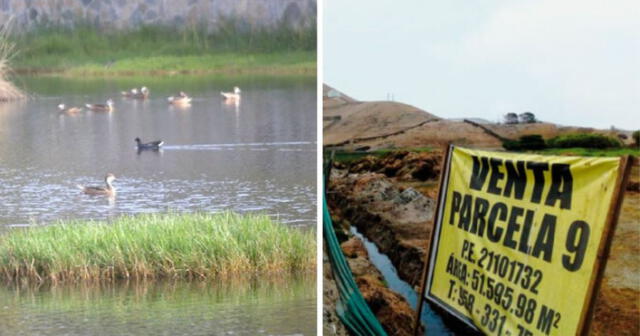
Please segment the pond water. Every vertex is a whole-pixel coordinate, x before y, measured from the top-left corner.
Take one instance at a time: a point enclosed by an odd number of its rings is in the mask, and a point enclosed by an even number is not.
[[[315,279],[293,278],[276,280],[264,279],[250,281],[211,283],[206,282],[142,283],[125,283],[100,285],[29,288],[0,287],[0,335],[204,335],[316,335],[316,312]]]
[[[0,202],[4,210],[0,213],[0,229],[7,226],[49,223],[59,219],[76,218],[105,219],[117,215],[174,210],[215,212],[228,209],[241,212],[256,211],[269,214],[290,225],[316,227],[316,89],[315,78],[249,77],[232,78],[203,76],[169,76],[165,77],[99,79],[82,80],[51,77],[22,77],[17,80],[33,97],[25,102],[0,104]],[[82,195],[77,185],[103,185],[106,173],[115,173],[117,196],[113,202],[105,198]],[[109,97],[114,99],[115,110],[109,113],[84,111],[74,115],[59,114],[57,105],[82,106],[86,103],[104,104]],[[120,91],[146,85],[150,90],[150,100],[121,99]],[[177,108],[167,103],[167,97],[183,90],[194,98],[189,108]],[[143,142],[161,139],[165,142],[164,150],[137,152],[134,140],[138,136]],[[240,104],[225,104],[219,92],[229,90],[238,85],[243,90]]]
[[[48,224],[65,219],[109,219],[119,215],[152,212],[216,212],[225,210],[266,213],[286,225],[315,230],[316,220],[316,78],[307,78],[174,76],[169,77],[93,79],[70,79],[51,77],[21,77],[18,82],[34,97],[24,102],[0,104],[0,232],[32,224]],[[285,279],[262,279],[233,283],[215,281],[204,283],[187,282],[27,288],[0,286],[0,335],[316,335],[316,296],[315,279]],[[82,194],[76,184],[102,185],[106,173],[114,173],[117,196],[113,199]],[[115,100],[115,110],[109,113],[84,111],[74,115],[59,114],[56,105],[82,106],[86,103],[104,103],[109,97]],[[151,91],[151,99],[140,101],[120,98],[120,91],[146,85]],[[167,97],[182,90],[194,98],[189,108],[177,108],[167,104]],[[137,151],[134,140],[138,136],[144,141],[163,140],[166,146],[160,151]],[[235,85],[243,89],[240,104],[225,104],[218,92],[231,90]]]

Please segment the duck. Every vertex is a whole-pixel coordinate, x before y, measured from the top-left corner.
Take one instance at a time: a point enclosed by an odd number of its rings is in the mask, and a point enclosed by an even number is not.
[[[121,95],[126,98],[131,98],[135,96],[139,93],[137,88],[133,88],[129,91],[121,91]]]
[[[168,96],[168,100],[169,104],[178,105],[189,105],[191,101],[191,97],[190,97],[185,93],[181,90],[177,95],[169,97]]]
[[[92,111],[97,112],[109,112],[113,111],[113,101],[112,99],[108,99],[105,105],[101,104],[85,104],[86,108]]]
[[[241,91],[239,87],[234,87],[234,88],[233,92],[220,92],[222,96],[223,96],[225,100],[239,100]]]
[[[64,103],[62,103],[58,105],[58,110],[59,108],[60,113],[70,114],[74,114],[82,111],[82,108],[78,107],[69,107],[68,109]]]
[[[77,187],[81,189],[85,194],[92,195],[103,195],[111,197],[115,195],[116,191],[112,184],[112,183],[116,178],[113,173],[108,173],[105,177],[105,187],[93,186],[87,186],[77,185]]]
[[[136,141],[138,150],[143,150],[147,149],[154,150],[158,150],[165,143],[161,140],[159,140],[146,143],[142,143],[140,138],[136,136],[135,141]]]
[[[139,89],[135,88],[134,88],[129,91],[122,91],[121,93],[124,98],[141,99],[147,99],[149,96],[149,92],[148,87],[144,86]]]
[[[147,99],[149,96],[149,91],[147,87],[146,86],[142,86],[140,90],[133,98],[138,99]]]

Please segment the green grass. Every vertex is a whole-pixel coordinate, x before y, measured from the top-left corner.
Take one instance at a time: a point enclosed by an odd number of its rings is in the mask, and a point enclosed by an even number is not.
[[[219,214],[153,214],[119,217],[111,223],[79,221],[62,222],[52,225],[21,230],[17,229],[0,236],[0,279],[13,280],[50,281],[54,283],[61,281],[130,279],[181,278],[187,279],[284,272],[295,273],[315,270],[315,233],[303,231],[280,224],[263,215],[240,215],[228,212]]]
[[[640,156],[640,148],[620,148],[600,149],[578,148],[552,148],[536,151],[536,153],[552,155],[562,155],[585,156],[606,157],[610,157],[627,155]]]
[[[349,163],[355,161],[367,156],[381,157],[390,153],[397,152],[405,151],[414,152],[433,152],[435,149],[431,147],[419,147],[415,148],[397,148],[381,149],[370,151],[336,151],[334,157],[335,162]],[[330,151],[325,151],[325,157],[328,158],[331,156]]]
[[[195,26],[179,31],[169,27],[155,26],[144,26],[134,30],[102,32],[88,24],[80,24],[73,28],[52,27],[40,28],[24,34],[11,36],[18,52],[13,65],[20,72],[63,72],[69,75],[121,75],[151,73],[194,72],[229,73],[245,72],[272,73],[306,73],[315,75],[316,65],[316,25],[298,31],[281,25],[271,30],[263,29],[241,30],[236,22],[228,21],[215,33],[209,33],[203,26]]]

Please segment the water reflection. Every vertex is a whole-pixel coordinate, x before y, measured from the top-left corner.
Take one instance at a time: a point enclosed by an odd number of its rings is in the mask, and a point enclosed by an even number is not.
[[[94,284],[82,284],[62,286],[0,286],[0,335],[225,335],[290,335],[294,334],[315,335],[316,321],[315,278],[298,277],[294,278],[240,280],[211,282],[129,282]]]
[[[260,210],[286,223],[311,227],[315,225],[316,116],[315,81],[296,78],[233,78],[176,76],[168,78],[150,78],[98,79],[22,78],[28,90],[35,93],[35,98],[26,102],[0,104],[0,202],[5,210],[0,216],[0,227],[75,218],[105,219],[117,215],[171,210],[216,212],[229,209],[241,212]],[[59,115],[57,105],[82,106],[86,102],[101,102],[125,89],[147,85],[151,91],[150,99],[115,99],[113,112],[83,112],[72,115]],[[93,180],[108,172],[116,173],[118,193],[116,201],[109,204],[103,199],[81,195],[74,185]],[[165,147],[162,151],[137,152],[135,137],[165,140]],[[168,105],[167,97],[182,89],[194,98],[190,107]],[[229,105],[218,92],[234,85],[243,87],[242,100]]]

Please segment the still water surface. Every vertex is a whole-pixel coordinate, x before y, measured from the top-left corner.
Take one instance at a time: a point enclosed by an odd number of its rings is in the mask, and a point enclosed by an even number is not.
[[[250,281],[215,283],[206,282],[144,283],[126,283],[86,286],[81,285],[60,287],[22,288],[0,286],[0,336],[17,335],[315,335],[316,330],[315,305],[315,279],[293,278],[276,280],[263,279]]]
[[[218,78],[177,76],[171,77],[82,80],[54,78],[22,78],[21,82],[34,97],[28,101],[0,105],[0,200],[3,210],[0,214],[0,229],[4,226],[51,222],[59,219],[74,218],[105,219],[116,215],[173,210],[215,212],[227,209],[243,212],[256,211],[270,214],[291,225],[313,227],[315,222],[316,140],[316,88],[314,79],[260,78],[223,79]],[[76,184],[103,185],[104,176],[110,172],[116,175],[117,198],[113,203],[102,197],[88,197],[80,193]],[[109,98],[114,98],[115,110],[109,113],[84,111],[76,115],[58,114],[57,105],[82,106],[86,103],[103,103]],[[120,98],[120,91],[144,85],[150,88],[151,99],[141,101]],[[194,97],[190,108],[178,108],[168,105],[166,97],[183,90]],[[137,136],[147,141],[162,139],[165,143],[164,150],[137,152],[134,140]],[[225,104],[218,92],[230,90],[235,85],[242,88],[241,104]]]
[[[25,102],[0,104],[0,232],[26,225],[39,225],[72,218],[107,219],[124,214],[172,211],[216,211],[260,212],[274,216],[287,225],[315,230],[316,214],[316,79],[284,78],[223,78],[177,76],[173,77],[102,79],[21,78],[20,82],[34,97]],[[35,288],[0,287],[0,335],[314,335],[316,328],[315,278],[310,280],[288,279],[274,282],[266,278],[234,285],[225,282],[189,283],[122,284],[93,287],[63,286],[55,288]],[[76,184],[100,185],[109,171],[117,176],[115,201],[83,195]],[[103,103],[109,98],[115,98],[115,110],[110,113],[84,111],[76,115],[59,114],[56,105],[82,106],[86,103]],[[144,85],[151,89],[151,99],[144,101],[121,99],[119,91]],[[194,97],[191,107],[183,109],[169,106],[165,98],[182,90]],[[164,150],[137,152],[134,140],[137,136],[146,141],[161,139],[166,143]],[[220,90],[228,91],[237,84],[243,90],[240,105],[226,105],[220,97]]]

